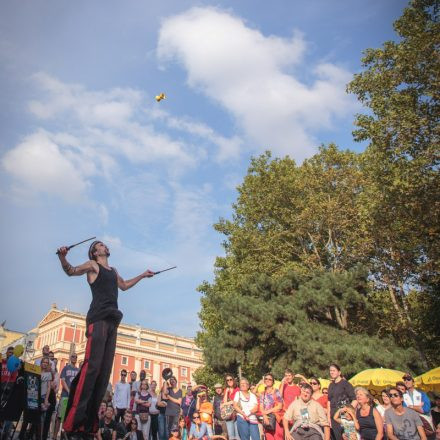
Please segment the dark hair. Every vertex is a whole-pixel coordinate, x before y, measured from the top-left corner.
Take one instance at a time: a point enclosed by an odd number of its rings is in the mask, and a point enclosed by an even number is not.
[[[229,387],[228,383],[227,382],[227,378],[230,377],[233,379],[233,388],[235,388],[239,385],[237,385],[237,381],[235,377],[234,376],[234,375],[228,373],[228,374],[225,375],[225,387]]]
[[[285,371],[285,373],[293,374],[293,372],[290,368],[286,368]]]
[[[269,373],[264,374],[264,378],[268,376],[270,376],[274,382],[274,375],[273,374],[269,372]]]
[[[396,387],[399,386],[403,386],[406,390],[407,388],[404,382],[403,381],[400,381],[396,382]]]
[[[88,256],[90,260],[95,260],[96,262],[96,258],[93,254],[95,250],[95,246],[100,243],[102,242],[98,240],[97,240],[93,242],[92,242],[89,248],[88,252]]]
[[[126,369],[122,369],[120,372],[120,374],[125,373],[127,374],[127,370]]]
[[[133,369],[130,373],[130,374],[133,373],[137,374],[138,373],[134,370]]]
[[[14,350],[14,347],[13,346],[9,346],[7,349],[7,351]]]
[[[341,371],[341,369],[339,365],[335,363],[331,363],[329,366],[329,368],[332,367],[336,368],[338,371]]]
[[[133,415],[133,413],[130,409],[126,409],[124,413],[124,415],[129,414],[129,415]]]
[[[320,388],[321,388],[321,383],[319,379],[313,376],[309,379],[309,382],[313,380],[317,382]]]
[[[389,387],[388,391],[388,395],[392,390],[393,392],[393,390],[398,392],[398,393],[401,398],[403,397],[403,393],[397,388],[397,386],[395,387]]]
[[[309,390],[312,394],[313,392],[313,390],[311,385],[307,383],[304,383],[301,388],[305,390]]]

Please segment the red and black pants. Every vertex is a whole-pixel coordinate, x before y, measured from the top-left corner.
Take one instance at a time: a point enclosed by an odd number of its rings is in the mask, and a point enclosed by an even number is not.
[[[63,428],[67,432],[82,432],[93,433],[98,431],[98,409],[107,389],[112,368],[116,345],[117,332],[118,324],[112,321],[102,320],[87,325],[87,342],[84,361],[80,371],[73,380],[71,385]]]

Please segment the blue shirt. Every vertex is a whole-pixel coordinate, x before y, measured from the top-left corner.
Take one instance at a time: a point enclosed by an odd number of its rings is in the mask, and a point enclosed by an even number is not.
[[[199,439],[203,437],[208,435],[207,427],[206,423],[201,423],[200,427],[199,425],[199,429],[197,432],[197,426],[193,423],[192,422],[189,437],[194,436],[194,437]]]

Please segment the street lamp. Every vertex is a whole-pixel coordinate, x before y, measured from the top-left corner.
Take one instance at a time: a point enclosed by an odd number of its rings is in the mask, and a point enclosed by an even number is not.
[[[76,344],[75,346],[76,332],[77,326],[76,322],[72,322],[74,323],[71,323],[71,327],[75,328],[74,329],[73,334],[73,339],[70,345],[70,354],[69,358],[74,352],[75,354]]]

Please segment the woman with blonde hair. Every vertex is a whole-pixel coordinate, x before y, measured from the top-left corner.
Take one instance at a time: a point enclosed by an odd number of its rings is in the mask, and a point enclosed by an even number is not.
[[[358,403],[356,410],[356,418],[355,420],[356,428],[360,434],[362,440],[382,440],[383,436],[383,422],[380,414],[373,404],[373,398],[367,389],[363,387],[356,387],[355,390],[356,399]]]

